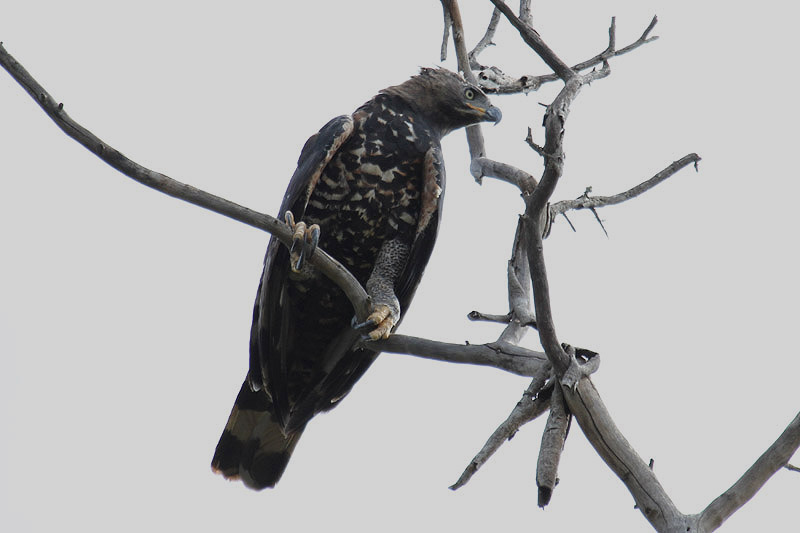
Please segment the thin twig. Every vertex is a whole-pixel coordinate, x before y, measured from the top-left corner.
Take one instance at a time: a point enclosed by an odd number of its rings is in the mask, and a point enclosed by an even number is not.
[[[440,52],[440,61],[444,62],[447,58],[448,43],[450,35],[450,31],[452,24],[452,19],[449,11],[444,3],[442,3],[444,24],[443,35]]]
[[[542,85],[559,80],[559,76],[555,74],[534,75],[528,74],[517,77],[510,76],[502,72],[499,68],[493,66],[481,69],[477,76],[483,89],[488,93],[507,94],[527,93],[538,90]],[[614,18],[609,29],[609,41],[606,49],[589,59],[573,65],[572,70],[579,72],[595,67],[611,59],[628,53],[647,43],[657,40],[658,36],[648,36],[657,23],[657,17],[654,17],[642,34],[636,41],[620,49],[615,49],[616,43],[616,27]]]
[[[658,19],[654,16],[640,37],[632,43],[618,50],[616,48],[616,22],[613,16],[609,30],[609,40],[607,48],[602,52],[591,58],[575,65],[573,69],[577,71],[582,71],[594,67],[603,62],[628,53],[647,43],[657,40],[659,36],[648,36],[657,23]]]
[[[607,238],[609,237],[608,231],[606,230],[605,226],[596,209],[592,207],[593,208],[589,208],[594,215],[596,220],[600,226],[604,233]]]
[[[468,54],[469,65],[472,70],[482,70],[484,67],[479,64],[477,60],[478,55],[486,48],[493,45],[492,39],[493,39],[498,25],[501,18],[501,12],[496,8],[494,8],[487,29],[483,36],[473,49]]]
[[[519,17],[525,23],[532,26],[532,19],[531,0],[520,0]]]
[[[474,310],[467,314],[467,318],[472,321],[482,321],[500,323],[508,324],[511,321],[512,315],[510,312],[504,315],[488,314]]]
[[[538,154],[543,157],[545,156],[544,148],[534,142],[532,132],[532,130],[529,126],[527,130],[527,135],[525,139],[526,143]]]
[[[621,203],[636,197],[651,189],[672,176],[690,164],[694,164],[696,171],[698,163],[702,159],[695,153],[691,153],[672,163],[649,179],[623,192],[610,196],[589,196],[587,192],[575,199],[556,202],[550,206],[550,213],[551,219],[570,210],[591,209],[604,207]]]

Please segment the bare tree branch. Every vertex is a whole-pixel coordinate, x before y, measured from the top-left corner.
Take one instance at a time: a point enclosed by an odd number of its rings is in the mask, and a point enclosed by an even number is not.
[[[0,44],[0,63],[27,92],[56,124],[68,135],[116,170],[140,183],[158,191],[273,234],[286,245],[291,245],[292,233],[284,223],[268,215],[260,213],[178,181],[140,165],[125,156],[68,116],[62,103],[58,103]],[[310,260],[322,273],[342,288],[353,305],[357,315],[362,321],[368,314],[368,296],[360,284],[345,267],[319,248]]]
[[[535,143],[533,139],[532,133],[532,129],[528,126],[527,135],[525,141],[536,153],[543,157],[545,156],[544,148]]]
[[[508,324],[511,320],[512,315],[510,312],[503,315],[487,314],[474,310],[467,314],[467,318],[472,321],[480,321],[495,322],[499,323]]]
[[[471,70],[481,70],[485,68],[477,62],[477,56],[485,49],[489,46],[493,45],[492,39],[493,39],[498,25],[501,18],[501,14],[498,8],[494,8],[486,31],[484,35],[472,50],[468,54],[469,63]]]
[[[683,515],[675,506],[647,464],[642,460],[613,423],[588,375],[598,361],[592,360],[582,368],[570,349],[568,354],[558,343],[550,310],[549,293],[542,247],[542,236],[547,234],[541,223],[571,209],[595,208],[615,204],[637,196],[660,183],[690,163],[697,164],[700,158],[695,154],[690,154],[672,164],[649,180],[623,193],[609,197],[590,198],[588,192],[576,200],[561,202],[551,207],[547,218],[541,215],[563,171],[563,136],[570,105],[584,84],[608,75],[608,59],[656,39],[649,36],[658,19],[653,19],[638,41],[621,50],[616,51],[616,27],[613,18],[609,33],[609,45],[603,53],[571,70],[544,44],[530,24],[521,21],[499,0],[492,0],[493,4],[512,22],[522,37],[566,84],[548,109],[545,118],[545,145],[540,147],[533,142],[529,131],[528,143],[545,159],[545,170],[539,183],[518,169],[489,160],[474,160],[471,171],[477,180],[489,174],[516,185],[523,191],[527,187],[525,223],[518,232],[528,239],[521,248],[527,249],[540,340],[557,374],[570,383],[564,390],[566,402],[574,412],[585,434],[600,455],[629,488],[640,510],[657,531],[712,531],[751,497],[775,471],[785,465],[800,444],[800,414],[776,442],[731,489],[711,503],[700,515]],[[461,477],[469,479],[485,458],[486,451],[496,449],[497,431]],[[546,501],[555,482],[555,472],[543,466],[541,479],[544,492],[542,502]],[[603,69],[580,76],[576,73],[597,62],[603,63]],[[552,460],[552,445],[540,452]],[[460,480],[456,487],[467,481]]]
[[[444,3],[442,3],[444,23],[443,35],[441,47],[440,52],[440,61],[445,61],[447,58],[448,40],[449,42],[450,31],[452,24],[452,18],[449,11]]]
[[[412,355],[447,362],[490,366],[519,375],[529,377],[549,374],[549,362],[543,353],[530,350],[502,341],[478,345],[468,344],[463,345],[447,343],[398,334],[394,334],[387,339],[365,342],[364,344],[377,351]]]
[[[656,36],[649,37],[651,33],[658,21],[655,15],[640,37],[632,43],[618,50],[616,48],[616,20],[613,16],[609,30],[609,40],[607,48],[599,54],[587,60],[575,65],[573,69],[577,71],[582,71],[596,66],[615,57],[628,53],[647,43],[657,40],[660,37]]]
[[[580,76],[563,64],[551,49],[542,43],[533,29],[523,24],[498,0],[492,0],[518,29],[522,37],[564,81],[564,86],[548,108],[544,119],[545,135],[544,153],[545,167],[542,178],[530,197],[526,199],[525,229],[538,329],[541,343],[559,379],[566,374],[575,359],[567,354],[558,340],[552,315],[542,241],[542,214],[563,172],[564,157],[562,143],[570,105],[577,96],[582,86],[609,73],[607,62],[602,70]],[[589,440],[601,456],[626,485],[631,492],[640,510],[657,530],[664,531],[672,525],[687,522],[687,518],[679,512],[652,472],[619,431],[605,408],[590,379],[583,376],[572,386],[563,389],[567,404]]]
[[[466,484],[472,477],[503,444],[514,436],[521,426],[533,420],[542,414],[549,407],[550,399],[553,389],[553,383],[546,386],[549,372],[544,372],[533,379],[521,398],[505,421],[497,428],[466,468],[457,481],[449,489],[456,490]]]
[[[520,0],[519,14],[519,18],[525,23],[532,26],[532,13],[530,3],[531,5],[531,0]]]
[[[556,216],[571,210],[592,209],[618,204],[636,197],[658,185],[693,162],[697,171],[697,165],[701,159],[696,153],[691,153],[672,163],[649,179],[624,192],[609,196],[598,196],[590,197],[587,192],[573,200],[563,200],[550,205],[550,217],[553,221]]]
[[[538,33],[526,22],[517,17],[509,7],[501,0],[491,0],[495,7],[499,9],[503,14],[519,32],[522,38],[562,80],[566,81],[575,75],[575,72],[554,53],[541,38]]]
[[[699,531],[712,531],[716,529],[728,518],[752,498],[773,474],[786,465],[800,446],[800,414],[799,412],[778,438],[732,486],[708,505],[699,515]]]
[[[507,287],[510,319],[507,326],[501,334],[498,340],[518,343],[527,331],[529,326],[536,327],[536,319],[532,312],[530,272],[525,248],[523,219],[519,219],[515,234],[512,255],[507,267]]]
[[[483,177],[489,177],[498,179],[514,185],[522,191],[523,195],[531,195],[538,182],[532,175],[520,169],[508,164],[481,157],[472,160],[470,167],[470,172],[477,182],[481,183]]]
[[[562,376],[569,366],[569,358],[562,348],[555,331],[550,307],[549,290],[542,246],[542,235],[548,230],[542,221],[550,219],[544,209],[563,172],[563,152],[562,143],[565,123],[569,113],[569,107],[583,85],[591,79],[586,76],[573,75],[568,77],[563,88],[548,108],[544,119],[545,129],[545,168],[541,181],[526,201],[527,247],[534,297],[534,303],[540,340],[558,375]],[[556,56],[550,49],[546,48],[549,54]]]
[[[543,508],[549,503],[554,489],[558,481],[557,476],[559,462],[567,436],[571,418],[561,391],[561,386],[556,384],[553,388],[553,392],[550,403],[550,413],[543,434],[537,466],[536,478],[538,490],[538,506]]]
[[[561,79],[555,74],[536,75],[528,74],[517,77],[510,76],[502,72],[499,68],[493,66],[480,69],[477,75],[481,86],[486,92],[500,94],[507,94],[526,93],[538,90],[542,85]],[[611,59],[628,53],[647,43],[657,40],[658,36],[649,36],[657,22],[657,17],[654,17],[642,34],[636,41],[620,49],[616,50],[616,24],[613,18],[609,31],[609,42],[605,50],[589,59],[574,65],[571,70],[579,72],[595,67]]]
[[[678,531],[677,526],[683,527],[682,531],[687,531],[690,522],[689,518],[680,513],[661,485],[648,465],[640,457],[618,429],[591,380],[587,378],[579,381],[575,389],[562,388],[567,403],[586,437],[601,457],[617,476],[623,481],[635,500],[637,507],[657,531]],[[670,525],[676,526],[670,529]]]

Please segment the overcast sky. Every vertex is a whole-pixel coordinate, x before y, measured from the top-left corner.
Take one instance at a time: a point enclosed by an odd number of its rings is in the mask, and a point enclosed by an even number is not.
[[[277,490],[255,493],[210,473],[211,456],[247,367],[251,312],[268,234],[149,190],[122,176],[63,134],[5,72],[0,73],[0,529],[4,531],[449,531],[651,531],[624,486],[595,454],[576,424],[566,444],[553,501],[544,512],[536,507],[535,467],[544,418],[525,426],[461,491],[447,489],[519,399],[529,380],[491,369],[467,367],[384,354],[337,409],[310,423]],[[582,89],[565,129],[566,169],[553,199],[576,198],[589,185],[598,196],[626,190],[691,151],[703,157],[698,174],[688,168],[640,199],[601,211],[609,239],[587,212],[571,215],[577,234],[561,218],[544,245],[559,339],[601,352],[603,362],[594,382],[621,430],[644,459],[654,458],[658,477],[683,513],[698,512],[739,477],[792,420],[798,409],[797,302],[800,298],[796,233],[798,84],[796,19],[776,0],[757,3],[620,1],[534,3],[535,28],[563,60],[574,64],[605,49],[610,16],[616,15],[618,45],[634,41],[656,13],[659,40],[611,62],[612,76]],[[305,2],[128,2],[118,8],[102,1],[6,0],[0,20],[0,41],[80,123],[139,163],[257,210],[275,214],[304,140],[333,116],[351,112],[383,87],[401,82],[422,66],[437,66],[442,25],[438,0]],[[456,131],[443,143],[449,183],[442,230],[423,283],[400,331],[451,342],[495,340],[500,326],[468,322],[467,312],[506,313],[505,270],[521,200],[511,186],[487,180],[479,187],[469,175],[465,135]],[[523,143],[528,125],[542,143],[541,114],[558,89],[556,84],[526,96],[493,97],[505,119],[484,129],[489,155],[538,174],[542,161]],[[725,532],[796,531],[800,475],[784,470],[722,527]],[[504,22],[492,47],[480,59],[516,75],[548,72]],[[473,0],[462,6],[470,46],[481,36],[492,10],[489,1]],[[529,334],[524,345],[537,348],[536,335]]]

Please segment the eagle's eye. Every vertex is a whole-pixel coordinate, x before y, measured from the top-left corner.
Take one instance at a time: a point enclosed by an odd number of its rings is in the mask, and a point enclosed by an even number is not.
[[[475,96],[475,92],[471,88],[467,88],[464,93],[465,98],[468,100],[473,100]]]

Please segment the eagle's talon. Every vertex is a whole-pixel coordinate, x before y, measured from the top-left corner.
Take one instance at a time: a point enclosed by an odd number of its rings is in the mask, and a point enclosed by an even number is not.
[[[366,329],[367,327],[371,327],[377,324],[369,319],[368,319],[363,322],[359,323],[357,321],[357,317],[353,317],[352,324],[352,329],[357,330]]]
[[[321,230],[318,224],[313,224],[308,227],[304,221],[295,222],[292,211],[286,211],[284,218],[286,223],[292,231],[292,244],[290,248],[290,266],[293,272],[298,272],[302,269],[305,259],[313,256],[318,244]]]
[[[368,333],[367,335],[370,340],[374,340],[387,339],[390,335],[393,328],[395,324],[391,316],[385,319],[379,324],[377,328]]]
[[[352,328],[358,330],[373,327],[375,328],[361,336],[363,340],[376,340],[388,338],[396,322],[391,309],[388,305],[380,304],[373,308],[372,312],[364,322],[358,323],[354,316]]]
[[[317,248],[320,236],[321,230],[319,224],[312,224],[308,229],[306,236],[306,242],[309,246],[308,247],[307,257],[310,259],[314,254]]]

